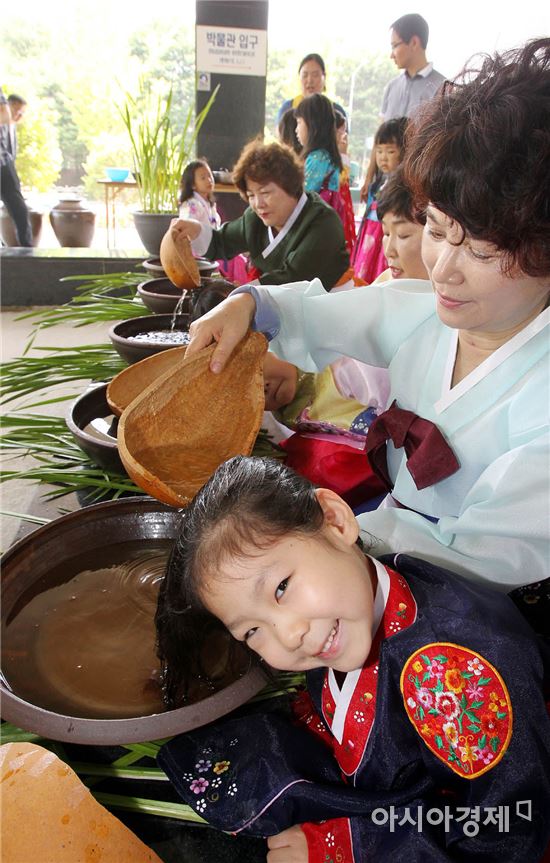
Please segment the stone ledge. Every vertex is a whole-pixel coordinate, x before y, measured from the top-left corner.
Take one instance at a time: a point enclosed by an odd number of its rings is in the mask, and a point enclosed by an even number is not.
[[[84,277],[137,270],[147,256],[145,251],[101,250],[82,248],[31,249],[16,247],[2,247],[0,251],[0,304],[2,309],[30,306],[57,306],[70,301],[74,297],[75,287],[81,282],[73,281],[65,283],[60,281],[63,277],[80,275]],[[149,277],[144,270],[144,281]]]

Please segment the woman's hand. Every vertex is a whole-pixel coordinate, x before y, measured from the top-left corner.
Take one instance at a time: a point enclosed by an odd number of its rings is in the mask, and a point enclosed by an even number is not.
[[[178,232],[178,233],[192,241],[200,236],[201,228],[200,223],[194,219],[181,219],[177,218],[172,220],[170,224],[170,229]]]
[[[269,850],[267,856],[267,863],[308,863],[308,852],[307,841],[304,833],[298,824],[278,834],[268,838],[267,842]]]
[[[217,373],[222,371],[236,345],[244,338],[250,327],[257,307],[254,298],[249,294],[240,294],[228,298],[209,312],[191,324],[189,331],[191,339],[186,351],[186,356],[190,356],[213,342],[218,342],[217,347],[213,353],[210,365],[212,372]]]

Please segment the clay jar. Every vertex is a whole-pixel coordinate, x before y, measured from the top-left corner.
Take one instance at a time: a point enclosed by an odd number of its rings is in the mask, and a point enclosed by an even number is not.
[[[82,198],[75,195],[64,195],[52,209],[49,216],[52,227],[61,247],[89,247],[92,241],[95,227],[95,212],[85,206]]]
[[[17,247],[18,243],[13,222],[4,205],[0,209],[0,235],[7,247]],[[33,237],[33,246],[39,246],[42,230],[43,213],[28,207]]]

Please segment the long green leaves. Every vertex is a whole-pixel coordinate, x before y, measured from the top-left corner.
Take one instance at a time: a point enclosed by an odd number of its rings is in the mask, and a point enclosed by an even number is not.
[[[78,380],[108,381],[127,365],[113,348],[104,344],[86,345],[75,348],[40,347],[35,349],[44,353],[42,357],[21,357],[2,365],[2,381],[0,387],[0,403],[6,403],[16,398],[23,397],[39,390]],[[35,403],[39,405],[75,397],[76,393],[72,395],[65,395]]]
[[[181,133],[175,131],[172,122],[172,89],[165,98],[159,95],[155,97],[146,87],[144,82],[140,82],[140,91],[137,99],[127,93],[125,105],[120,112],[130,138],[136,177],[143,213],[177,213],[179,185],[183,169],[191,157],[198,133],[216,97],[219,87],[215,89],[207,103],[192,123],[194,105],[189,106]]]
[[[2,421],[4,432],[2,439],[3,450],[16,456],[31,455],[36,463],[31,467],[18,470],[3,470],[0,481],[25,480],[55,486],[45,495],[46,499],[54,499],[72,492],[85,491],[90,501],[98,501],[106,497],[114,499],[125,493],[135,495],[144,493],[128,477],[99,467],[82,451],[73,438],[63,418],[34,414],[6,414]]]
[[[18,316],[17,320],[29,319],[34,322],[38,328],[44,329],[60,324],[69,323],[77,327],[109,321],[117,321],[152,314],[136,296],[136,287],[148,277],[144,274],[127,272],[116,274],[66,277],[60,281],[69,281],[78,279],[81,283],[75,289],[75,295],[71,301],[58,308],[33,311]],[[30,345],[35,340],[36,330],[31,339]]]

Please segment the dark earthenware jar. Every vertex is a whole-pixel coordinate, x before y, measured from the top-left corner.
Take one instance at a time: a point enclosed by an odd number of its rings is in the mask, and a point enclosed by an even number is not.
[[[61,247],[87,247],[91,245],[94,233],[96,213],[86,207],[82,198],[75,196],[62,197],[50,213],[50,222]]]
[[[9,247],[17,247],[18,243],[13,222],[5,206],[0,207],[0,235],[4,243]],[[28,208],[33,238],[33,246],[37,247],[40,242],[43,224],[43,213],[32,209]]]

